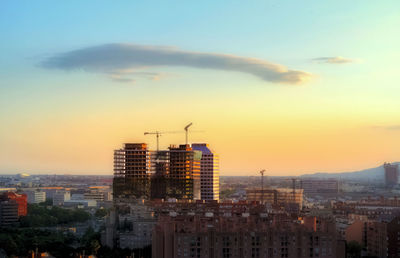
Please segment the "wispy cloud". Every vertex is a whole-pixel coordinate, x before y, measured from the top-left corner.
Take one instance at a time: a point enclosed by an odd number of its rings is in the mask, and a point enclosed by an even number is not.
[[[107,74],[114,80],[118,81],[133,82],[131,76],[139,76],[146,77],[150,79],[159,79],[163,74],[148,72],[142,72],[143,69],[155,67],[163,67],[170,66],[199,68],[241,72],[251,74],[269,82],[295,84],[310,80],[311,74],[303,71],[291,70],[282,65],[269,62],[261,59],[224,54],[186,51],[173,47],[148,46],[129,44],[106,44],[104,45],[89,47],[54,55],[44,60],[41,64],[42,67],[66,70],[81,70],[89,72],[95,72]]]
[[[150,80],[157,81],[161,79],[169,76],[168,74],[164,73],[154,72],[150,72],[138,71],[131,69],[124,69],[120,70],[116,70],[108,72],[104,72],[114,81],[118,82],[135,83],[136,81],[137,80],[131,78],[133,75],[133,77],[137,77],[144,78]]]
[[[136,81],[134,79],[126,77],[124,77],[119,74],[115,74],[117,73],[113,74],[110,74],[109,76],[112,80],[116,82],[129,83],[135,83]]]
[[[336,64],[343,64],[356,62],[356,60],[354,59],[345,58],[340,56],[335,56],[337,57],[321,57],[312,59],[312,61],[319,63]]]
[[[385,130],[396,131],[400,131],[400,125],[387,125],[383,126],[372,126],[373,129],[380,129]]]

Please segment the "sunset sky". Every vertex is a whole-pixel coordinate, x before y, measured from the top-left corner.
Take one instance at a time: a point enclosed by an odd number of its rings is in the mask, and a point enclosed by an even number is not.
[[[142,135],[146,131],[178,131],[191,121],[195,131],[189,137],[191,142],[206,142],[220,155],[221,175],[256,175],[260,169],[266,169],[268,175],[297,175],[314,172],[336,172],[358,170],[400,160],[400,1],[276,1],[7,1],[0,2],[0,173],[112,174],[113,149],[120,148],[124,142],[146,142],[155,149],[155,137]],[[165,148],[170,144],[184,143],[184,133],[164,135],[160,139],[161,147]]]

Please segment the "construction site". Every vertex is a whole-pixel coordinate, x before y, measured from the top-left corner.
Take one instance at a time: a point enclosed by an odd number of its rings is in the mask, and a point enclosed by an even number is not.
[[[183,200],[218,199],[219,195],[219,177],[218,156],[214,154],[208,149],[208,145],[203,143],[190,145],[188,142],[188,130],[192,123],[184,127],[185,137],[185,144],[177,145],[170,145],[167,150],[159,150],[159,139],[161,135],[169,133],[180,133],[178,132],[145,132],[144,135],[152,135],[156,136],[157,144],[157,150],[149,150],[147,143],[125,143],[123,148],[114,151],[114,174],[113,189],[115,198],[158,199],[165,199],[172,198]],[[207,152],[207,159],[202,161],[202,153]],[[217,184],[207,179],[217,179]],[[212,164],[211,169],[207,164]],[[203,174],[201,169],[203,166]]]

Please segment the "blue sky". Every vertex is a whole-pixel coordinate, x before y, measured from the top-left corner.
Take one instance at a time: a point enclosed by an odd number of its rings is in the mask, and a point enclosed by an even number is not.
[[[63,172],[112,173],[110,151],[126,140],[154,142],[142,136],[142,131],[153,129],[174,129],[191,120],[207,133],[192,140],[209,141],[221,155],[221,168],[225,174],[239,174],[264,166],[271,167],[274,173],[296,174],[316,170],[336,171],[362,168],[398,159],[400,138],[397,131],[376,130],[371,133],[371,128],[389,128],[400,124],[399,51],[400,1],[131,1],[2,1],[0,8],[0,120],[0,172]],[[263,81],[251,74],[213,69],[200,69],[184,66],[154,66],[143,70],[163,75],[158,81],[134,75],[135,83],[131,84],[113,81],[103,71],[87,72],[79,66],[74,70],[46,69],[39,64],[49,58],[75,50],[80,50],[111,43],[124,43],[147,46],[171,46],[190,53],[207,53],[226,54],[266,61],[311,74],[313,79],[300,85],[283,84]],[[276,150],[269,149],[258,156],[249,156],[245,162],[238,162],[232,141],[239,135],[242,141],[238,144],[248,151],[256,144],[260,150],[271,144]],[[87,143],[66,143],[67,139],[87,139],[89,132],[80,132],[79,126],[94,126],[97,135]],[[321,57],[349,59],[349,63],[320,63],[312,60]],[[347,140],[350,145],[360,147],[339,153],[344,143],[328,140],[331,136]],[[316,161],[311,158],[323,150],[320,141],[333,151]],[[99,149],[94,156],[86,154],[92,145]],[[170,136],[164,143],[178,143],[179,139]],[[292,159],[292,165],[282,165],[281,160]],[[302,141],[306,136],[311,147],[305,147]],[[255,139],[248,135],[249,130],[259,137]],[[53,154],[68,148],[62,156]],[[376,151],[383,148],[387,150],[383,154]],[[306,132],[314,132],[313,138]],[[125,120],[130,116],[134,122]]]

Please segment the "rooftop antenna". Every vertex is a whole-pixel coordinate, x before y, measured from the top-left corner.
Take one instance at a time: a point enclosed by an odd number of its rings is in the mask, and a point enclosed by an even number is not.
[[[184,127],[184,128],[186,135],[186,146],[188,143],[188,130],[190,126],[192,126],[193,123],[192,122],[190,123]]]

